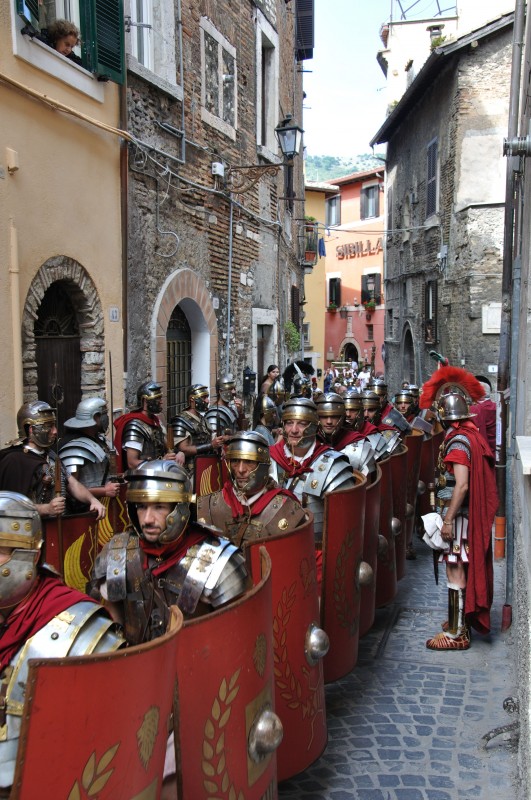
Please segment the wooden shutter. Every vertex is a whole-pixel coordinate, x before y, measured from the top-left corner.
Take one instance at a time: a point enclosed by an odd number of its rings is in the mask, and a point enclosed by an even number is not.
[[[296,0],[296,58],[298,61],[313,58],[314,36],[314,0]]]
[[[297,328],[298,330],[300,326],[300,297],[299,288],[296,286],[291,286],[291,320]]]
[[[121,85],[125,82],[124,28],[123,19],[123,0],[84,0],[82,4],[83,54],[88,69],[104,79],[109,79]]]
[[[437,140],[433,140],[428,146],[427,151],[427,172],[426,195],[426,218],[437,212],[437,165],[438,155]]]
[[[37,32],[40,30],[39,23],[39,0],[16,0],[16,6],[17,14],[29,25]]]

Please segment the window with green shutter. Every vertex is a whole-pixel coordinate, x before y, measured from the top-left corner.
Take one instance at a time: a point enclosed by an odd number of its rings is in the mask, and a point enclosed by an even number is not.
[[[122,85],[125,80],[125,60],[123,6],[123,0],[79,0],[80,29],[82,44],[82,66],[102,80],[111,80]],[[22,33],[27,35],[40,37],[42,27],[39,21],[39,0],[15,0],[17,13],[25,23]]]

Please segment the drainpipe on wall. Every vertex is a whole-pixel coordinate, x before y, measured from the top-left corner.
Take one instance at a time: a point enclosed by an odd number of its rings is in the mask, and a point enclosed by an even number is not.
[[[14,387],[14,403],[17,411],[23,403],[23,377],[22,344],[20,305],[20,294],[18,244],[18,234],[12,216],[9,220],[10,240],[10,260],[9,265],[11,296],[12,340]]]
[[[123,393],[126,383],[126,378],[128,370],[128,275],[128,142],[121,138],[120,147],[120,193],[122,264],[122,326],[123,360],[123,377],[120,387],[120,396],[123,397]],[[119,99],[120,127],[126,132],[128,119],[127,110],[127,81],[120,88]],[[125,408],[125,397],[120,404]],[[114,408],[111,412],[112,421]]]
[[[231,337],[230,333],[231,325],[231,299],[232,277],[233,243],[233,196],[230,192],[229,199],[229,232],[228,265],[228,289],[227,312],[226,350],[225,357],[225,375],[229,375],[230,359],[230,353]],[[217,381],[219,376],[215,376]]]
[[[501,441],[497,471],[497,482],[499,501],[495,522],[496,539],[494,543],[498,545],[498,556],[502,557],[507,549],[506,576],[506,601],[502,613],[502,631],[511,626],[513,585],[512,578],[514,557],[512,512],[510,517],[511,527],[507,523],[506,513],[507,501],[507,487],[512,500],[511,469],[507,469],[507,407],[505,392],[509,386],[509,369],[511,357],[511,338],[512,304],[514,224],[515,216],[515,180],[514,157],[507,159],[505,206],[503,267],[502,274],[502,309],[497,387],[501,409]],[[513,33],[512,60],[509,107],[508,136],[510,141],[516,136],[518,129],[519,103],[524,28],[525,20],[525,0],[516,0]],[[506,548],[499,544],[505,526]],[[517,353],[513,351],[512,361],[515,361]]]

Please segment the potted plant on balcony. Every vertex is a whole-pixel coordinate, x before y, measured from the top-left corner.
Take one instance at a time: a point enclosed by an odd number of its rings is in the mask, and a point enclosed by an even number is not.
[[[327,311],[330,312],[334,313],[337,312],[338,308],[337,304],[334,302],[330,302],[327,307]]]
[[[318,223],[315,217],[305,216],[304,221],[304,261],[307,263],[315,264],[317,260],[318,250]]]
[[[363,304],[366,314],[367,319],[371,319],[371,314],[375,311],[376,305],[374,299],[373,300],[372,298],[368,300],[363,302]]]

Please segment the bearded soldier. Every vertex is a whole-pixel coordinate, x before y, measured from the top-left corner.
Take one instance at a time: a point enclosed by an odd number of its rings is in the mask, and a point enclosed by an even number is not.
[[[116,619],[124,622],[126,639],[134,644],[155,638],[166,631],[169,605],[176,604],[188,619],[220,606],[238,597],[247,587],[248,578],[243,555],[226,539],[219,538],[213,531],[190,520],[191,486],[186,470],[171,461],[155,460],[127,473],[127,506],[133,529],[114,536],[98,555],[89,587],[91,595],[108,603]]]
[[[314,513],[314,528],[317,546],[321,545],[324,513],[324,493],[339,489],[347,489],[356,485],[348,458],[343,454],[318,441],[317,434],[319,419],[315,403],[308,398],[297,397],[286,400],[282,413],[283,440],[270,448],[271,456],[271,475],[279,485],[293,492]]]
[[[150,380],[141,384],[137,391],[138,408],[119,417],[114,423],[116,431],[114,442],[117,455],[119,472],[129,469],[133,469],[144,461],[157,459],[163,456],[169,460],[176,460],[176,454],[167,452],[165,437],[158,415],[162,410],[162,389],[161,385]],[[183,463],[185,457],[181,455],[178,459],[179,463]]]
[[[490,632],[490,611],[493,595],[492,526],[497,506],[497,496],[491,451],[473,421],[469,408],[470,397],[476,402],[483,396],[484,390],[474,376],[463,369],[452,367],[441,367],[423,387],[420,407],[427,408],[434,403],[441,424],[447,431],[440,452],[436,494],[437,509],[443,520],[441,534],[449,549],[442,553],[440,559],[445,562],[448,581],[448,620],[443,623],[443,630],[427,641],[425,646],[434,650],[466,650],[471,646],[470,627],[484,634]]]
[[[210,408],[214,410],[218,407],[223,407],[229,411],[230,415],[227,419],[227,428],[232,428],[231,433],[242,428],[244,423],[243,408],[241,399],[237,397],[236,384],[231,376],[221,376],[216,382],[216,391],[217,395],[216,400]]]
[[[0,490],[21,492],[34,502],[39,513],[44,516],[54,517],[63,514],[65,510],[65,497],[67,492],[77,501],[89,507],[101,520],[105,515],[105,507],[73,475],[69,475],[61,464],[60,480],[61,486],[55,486],[55,460],[51,449],[56,440],[57,432],[55,412],[47,403],[39,400],[22,405],[17,414],[17,422],[19,437],[0,453]]]
[[[196,455],[210,453],[215,449],[220,447],[224,440],[222,436],[214,435],[204,416],[208,409],[209,401],[209,392],[207,387],[201,384],[193,384],[187,391],[188,407],[170,421],[173,429],[174,443],[176,450],[184,454],[186,466],[190,471],[193,467],[193,460]]]
[[[109,425],[109,419],[106,402],[102,398],[92,397],[82,400],[77,407],[75,417],[68,419],[64,424],[66,432],[59,442],[59,456],[68,474],[73,475],[97,497],[117,497],[121,484],[110,473],[109,445],[104,437]]]
[[[279,487],[269,476],[271,459],[268,445],[264,437],[254,431],[236,433],[230,438],[224,449],[224,455],[230,479],[224,484],[222,491],[209,495],[198,497],[197,513],[199,522],[218,528],[238,547],[246,542],[276,534],[289,532],[307,520],[307,514],[293,494]]]
[[[36,507],[24,496],[16,492],[2,491],[0,497],[0,693],[2,699],[0,714],[2,733],[0,740],[0,796],[7,797],[14,775],[30,659],[54,658],[111,652],[124,645],[125,641],[120,631],[104,609],[85,595],[66,586],[61,579],[39,563],[43,538],[41,520]]]
[[[361,391],[355,388],[350,388],[343,394],[343,399],[345,406],[345,427],[353,431],[361,432],[365,437],[372,433],[377,433],[376,427],[369,422],[365,420]]]

